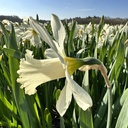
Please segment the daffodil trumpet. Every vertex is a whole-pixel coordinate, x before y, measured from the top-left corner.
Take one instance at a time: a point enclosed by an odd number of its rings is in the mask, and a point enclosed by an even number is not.
[[[18,77],[17,82],[22,83],[21,88],[25,88],[25,93],[31,95],[36,93],[36,87],[39,86],[39,85],[47,82],[53,80],[65,77],[65,71],[59,59],[57,58],[48,59],[38,60],[33,58],[32,51],[28,50],[26,50],[25,58],[21,59],[20,64],[20,70],[17,71],[18,75],[19,73],[19,79]]]

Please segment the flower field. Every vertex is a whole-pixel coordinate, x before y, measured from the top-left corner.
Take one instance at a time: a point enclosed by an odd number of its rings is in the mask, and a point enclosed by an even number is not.
[[[52,14],[50,23],[41,23],[38,17],[36,20],[30,17],[29,19],[23,19],[23,23],[17,23],[6,20],[0,21],[0,127],[7,128],[128,128],[128,108],[127,110],[128,102],[128,28],[128,24],[122,25],[112,25],[104,23],[104,17],[102,17],[100,23],[96,25],[93,21],[88,24],[79,24],[75,21],[62,23],[58,16]]]

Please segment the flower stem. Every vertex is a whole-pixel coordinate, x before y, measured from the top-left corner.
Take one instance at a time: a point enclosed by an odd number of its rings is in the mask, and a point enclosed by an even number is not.
[[[107,124],[106,128],[110,128],[111,127],[112,113],[112,94],[111,87],[109,87],[108,89],[107,87],[108,100],[108,113],[107,120]]]

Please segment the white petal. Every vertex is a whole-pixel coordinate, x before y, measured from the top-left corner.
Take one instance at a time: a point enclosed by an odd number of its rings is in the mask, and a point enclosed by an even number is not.
[[[45,50],[45,54],[46,58],[58,58],[57,54],[53,51],[54,50],[50,48]]]
[[[62,65],[59,59],[58,58],[50,59],[38,60],[33,58],[32,53],[31,51],[27,50],[27,52],[25,56],[26,60],[25,59],[21,59],[20,64],[20,68],[17,72],[19,75],[19,79],[18,77],[17,82],[22,83],[21,88],[25,88],[25,92],[30,95],[36,92],[35,88],[39,85],[46,82],[56,79],[62,78],[65,77],[65,70],[64,70]]]
[[[78,106],[84,110],[85,110],[90,107],[92,106],[92,100],[89,94],[81,87],[74,81],[68,73],[66,70],[66,78],[68,82],[68,85],[71,89],[76,102],[77,102]]]
[[[50,35],[47,31],[44,26],[42,26],[34,20],[31,18],[30,19],[30,24],[32,27],[39,35],[52,49],[57,52],[57,50],[55,44],[54,44],[52,39]]]
[[[66,34],[65,29],[62,23],[58,17],[54,14],[52,14],[51,21],[51,25],[54,37],[57,42],[58,42],[61,49],[64,49],[64,41]]]
[[[71,90],[67,85],[67,83],[62,90],[60,94],[59,98],[56,105],[56,108],[60,115],[63,116],[68,108],[70,104],[72,98],[72,94]]]
[[[82,88],[79,89],[79,91],[78,91],[79,93],[73,92],[73,95],[76,102],[80,108],[82,108],[84,111],[87,110],[88,108],[92,106],[92,100],[90,96],[87,92],[84,91],[84,92]],[[79,86],[80,87],[80,86]],[[80,92],[79,91],[80,91]]]
[[[41,26],[41,25],[31,18],[30,19],[30,24],[34,30],[38,33],[41,38],[53,49],[58,56],[62,62],[63,63],[64,63],[63,59],[63,55],[65,55],[64,51],[59,45],[58,47],[58,43],[56,41],[52,40],[52,38],[45,28],[46,27]]]
[[[53,49],[50,48],[45,50],[45,55],[47,59],[52,58],[58,58],[59,57],[60,60],[63,65],[64,65],[64,63],[63,54],[59,48],[58,49],[58,54],[59,52],[58,56],[54,50],[53,52]],[[62,55],[62,56],[61,57],[61,55]]]

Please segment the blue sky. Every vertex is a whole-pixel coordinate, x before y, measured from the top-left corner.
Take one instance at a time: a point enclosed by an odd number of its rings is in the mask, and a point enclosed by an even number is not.
[[[37,13],[41,19],[49,20],[51,18],[51,14],[53,13],[59,16],[60,19],[68,18],[81,17],[94,16],[99,16],[101,17],[102,15],[111,17],[112,18],[120,17],[121,18],[128,18],[128,0],[0,0],[0,15],[15,15],[20,17],[20,18],[32,16],[34,18],[35,18]]]

